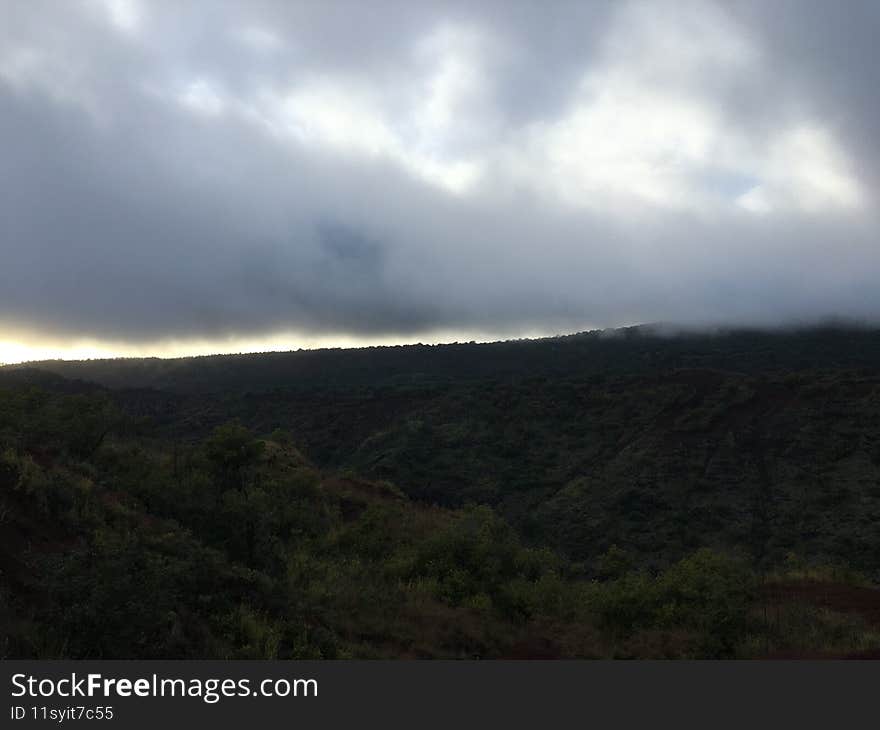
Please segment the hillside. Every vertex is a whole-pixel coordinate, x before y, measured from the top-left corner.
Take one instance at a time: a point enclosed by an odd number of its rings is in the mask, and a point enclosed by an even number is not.
[[[737,373],[786,372],[813,369],[880,368],[880,332],[866,327],[832,325],[786,330],[729,330],[668,334],[664,327],[648,326],[590,332],[532,340],[515,340],[481,344],[471,343],[311,350],[166,359],[138,358],[80,361],[45,361],[4,368],[36,368],[74,379],[83,379],[114,388],[151,388],[177,393],[259,392],[276,388],[339,388],[396,386],[477,380],[652,373],[680,369],[718,369]]]
[[[785,332],[734,332],[666,337],[646,329],[507,343],[287,353],[186,359],[39,363],[0,369],[0,480],[4,534],[0,552],[0,617],[6,617],[8,656],[837,656],[876,651],[880,557],[880,331],[828,327]],[[108,612],[121,612],[120,624],[104,631],[98,620]]]
[[[772,563],[792,551],[820,560],[843,560],[875,575],[880,569],[876,541],[880,495],[880,333],[868,329],[824,328],[771,333],[739,331],[663,338],[647,328],[508,343],[285,353],[172,360],[133,360],[34,364],[30,373],[47,372],[118,387],[111,396],[127,414],[150,421],[168,439],[185,444],[233,418],[260,434],[283,428],[320,468],[353,470],[367,477],[392,481],[416,500],[455,508],[470,502],[493,505],[531,542],[550,545],[577,560],[590,560],[613,544],[626,545],[656,568],[702,544],[742,548]],[[24,377],[25,368],[1,369],[2,378]],[[144,386],[149,379],[165,389]]]

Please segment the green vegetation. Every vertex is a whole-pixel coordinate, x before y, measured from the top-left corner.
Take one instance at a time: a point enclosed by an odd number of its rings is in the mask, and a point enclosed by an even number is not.
[[[877,655],[880,643],[880,335],[869,330],[823,330],[771,335],[743,333],[664,339],[636,332],[485,346],[471,345],[161,361],[62,363],[0,369],[0,657],[187,657],[274,658],[411,657],[713,657]]]

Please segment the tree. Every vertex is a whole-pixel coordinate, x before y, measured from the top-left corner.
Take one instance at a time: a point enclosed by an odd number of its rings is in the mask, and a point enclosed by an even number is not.
[[[214,429],[206,444],[206,454],[216,475],[225,487],[233,487],[241,491],[245,489],[248,472],[258,461],[264,449],[264,442],[256,439],[248,429],[235,422],[230,422]]]

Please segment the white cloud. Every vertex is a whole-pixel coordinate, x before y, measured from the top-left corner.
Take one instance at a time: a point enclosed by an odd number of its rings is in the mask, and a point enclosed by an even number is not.
[[[232,34],[241,44],[254,51],[261,53],[272,53],[280,50],[284,47],[284,42],[280,36],[267,28],[256,26],[249,26],[242,28],[237,28],[233,29]]]
[[[384,160],[398,164],[418,178],[454,193],[465,193],[479,180],[480,162],[445,157],[442,153],[432,154],[416,141],[408,139],[396,126],[388,110],[383,107],[380,99],[367,88],[352,80],[337,78],[322,78],[303,84],[276,103],[276,108],[267,114],[277,119],[276,125],[285,129],[301,144],[307,147],[323,147],[333,152]]]
[[[766,131],[745,129],[736,111],[714,95],[710,80],[732,75],[741,79],[760,72],[761,53],[739,28],[707,5],[634,5],[621,12],[609,33],[598,61],[584,74],[563,115],[534,123],[497,152],[499,178],[510,178],[553,199],[605,215],[628,216],[639,207],[708,213],[740,208],[757,213],[796,209],[806,213],[857,206],[864,200],[857,180],[847,172],[846,156],[821,122]],[[736,186],[738,180],[752,181],[745,193]],[[728,186],[710,183],[730,179]]]
[[[455,153],[455,138],[467,117],[469,104],[482,100],[481,75],[475,59],[463,55],[463,46],[476,46],[476,37],[471,31],[446,27],[431,33],[416,45],[415,57],[427,66],[423,76],[412,79],[388,78],[385,84],[377,84],[352,74],[325,74],[304,79],[283,93],[264,91],[250,103],[254,106],[249,115],[277,133],[283,132],[307,148],[323,148],[334,153],[387,161],[398,165],[418,179],[455,194],[466,194],[478,184],[485,166],[485,158]],[[403,104],[383,91],[396,83],[403,84]]]
[[[114,28],[125,34],[135,34],[140,28],[144,18],[143,8],[139,0],[96,0],[105,13],[108,20]]]
[[[769,151],[765,176],[782,205],[796,206],[807,212],[815,212],[830,208],[856,208],[864,201],[860,183],[848,173],[846,159],[831,136],[823,127],[805,125],[786,132],[775,142]]]
[[[199,114],[214,117],[222,115],[226,109],[226,102],[222,94],[216,86],[206,79],[198,79],[187,84],[177,97],[179,103],[189,110]]]
[[[744,209],[752,213],[761,215],[769,213],[774,210],[774,206],[766,188],[762,183],[751,188],[736,199],[737,204]]]

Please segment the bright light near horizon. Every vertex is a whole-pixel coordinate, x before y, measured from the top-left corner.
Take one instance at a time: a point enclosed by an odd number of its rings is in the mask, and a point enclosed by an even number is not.
[[[0,340],[0,365],[44,360],[63,359],[75,360],[96,359],[118,356],[113,350],[91,345],[85,345],[77,343],[65,346],[45,345],[34,345],[21,342]]]
[[[284,333],[261,338],[233,338],[213,340],[169,340],[147,343],[104,342],[95,340],[53,341],[28,342],[21,339],[3,339],[0,334],[0,365],[53,360],[79,360],[129,357],[134,358],[171,358],[225,354],[235,354],[329,348],[351,348],[416,344],[438,344],[458,342],[487,342],[515,338],[532,338],[560,334],[556,332],[535,330],[520,334],[479,332],[438,331],[421,335],[406,335],[362,337],[347,335],[325,335]]]

